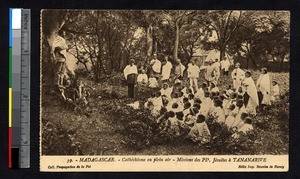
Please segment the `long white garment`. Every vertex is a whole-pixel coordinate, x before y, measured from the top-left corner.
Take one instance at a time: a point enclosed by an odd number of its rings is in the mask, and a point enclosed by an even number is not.
[[[153,59],[153,61],[152,59],[150,63],[152,66],[152,70],[157,73],[160,73],[161,71],[161,62],[157,59]]]
[[[271,104],[270,100],[271,94],[271,85],[270,76],[267,72],[267,74],[261,74],[258,79],[257,82],[257,86],[259,90],[260,90],[263,95],[262,104],[270,105]]]
[[[245,78],[245,73],[242,69],[238,68],[237,68],[232,71],[231,76],[233,80],[233,87],[236,89],[238,89],[241,85],[242,80]]]
[[[248,113],[251,113],[256,114],[256,107],[257,107],[259,103],[257,91],[256,86],[253,79],[251,78],[253,77],[247,77],[249,78],[245,78],[242,83],[243,83],[243,86],[245,86],[247,94],[249,95],[249,99],[248,103],[246,107],[246,111],[247,109]]]
[[[130,74],[138,74],[138,71],[136,65],[127,65],[123,71],[125,79],[127,80],[127,76]]]
[[[171,62],[167,61],[167,63],[166,64],[162,66],[162,79],[160,80],[168,80],[170,78],[171,70],[173,66],[172,66]]]

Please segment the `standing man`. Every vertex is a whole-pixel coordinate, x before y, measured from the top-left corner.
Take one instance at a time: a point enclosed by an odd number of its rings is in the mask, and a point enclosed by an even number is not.
[[[198,91],[198,80],[200,71],[199,67],[195,64],[195,60],[192,60],[191,63],[188,68],[187,71],[190,84],[190,88],[191,88],[195,87],[195,90]]]
[[[164,82],[168,81],[170,77],[172,68],[173,68],[173,64],[172,66],[171,62],[168,61],[168,57],[167,54],[164,58],[164,65],[162,67],[162,76],[161,80]]]
[[[124,76],[127,82],[128,88],[128,97],[133,98],[134,98],[134,87],[135,85],[138,72],[137,70],[137,66],[134,64],[135,62],[132,58],[130,61],[130,64],[126,66],[123,72],[124,72]]]
[[[175,78],[176,79],[182,80],[183,78],[185,67],[181,62],[180,58],[179,60],[178,58],[178,64],[176,65],[174,70]]]
[[[157,55],[155,54],[154,53],[153,58],[150,63],[151,69],[151,75],[152,73],[154,77],[158,78],[160,76],[161,70],[161,64],[160,60],[157,59]]]
[[[230,63],[229,59],[225,56],[223,60],[221,62],[221,68],[223,76],[228,76],[229,72]]]
[[[217,57],[212,65],[214,69],[215,73],[215,82],[217,83],[220,77],[220,65],[221,67],[219,60],[218,61]]]
[[[200,67],[200,71],[201,70],[205,69],[205,79],[207,83],[207,84],[209,87],[211,82],[215,82],[216,78],[215,72],[215,68],[212,66],[213,60],[210,59],[208,62],[208,65],[204,66],[204,65]]]
[[[241,69],[240,68],[240,63],[236,63],[235,68],[232,72],[231,74],[233,82],[233,86],[235,90],[236,88],[238,91],[239,87],[241,87],[242,83],[242,81],[245,77],[245,72]]]

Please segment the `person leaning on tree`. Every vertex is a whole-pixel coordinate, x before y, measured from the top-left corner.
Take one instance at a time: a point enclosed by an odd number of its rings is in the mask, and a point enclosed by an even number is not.
[[[126,66],[123,72],[124,72],[124,76],[127,82],[128,88],[128,97],[133,98],[134,98],[134,87],[136,83],[137,77],[138,72],[137,67],[134,63],[135,63],[134,59],[131,59],[130,62],[130,64]]]

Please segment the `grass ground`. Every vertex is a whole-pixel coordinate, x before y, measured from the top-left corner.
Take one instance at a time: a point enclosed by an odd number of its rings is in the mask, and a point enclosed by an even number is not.
[[[207,151],[196,145],[185,140],[179,141],[176,143],[168,143],[150,146],[140,151],[127,147],[123,144],[127,137],[124,133],[125,126],[124,121],[118,120],[118,116],[114,116],[108,113],[104,110],[106,105],[114,103],[119,108],[118,104],[122,104],[132,102],[132,100],[126,98],[128,88],[117,80],[110,80],[100,83],[96,83],[89,81],[85,82],[94,89],[89,107],[91,114],[88,118],[86,115],[78,114],[71,105],[65,103],[56,95],[43,92],[42,103],[42,153],[45,155],[116,155],[166,155],[179,154],[183,155],[196,154],[208,154]],[[271,78],[277,81],[281,89],[281,93],[289,92],[289,73],[271,73]],[[151,94],[152,90],[146,89],[137,89],[137,99],[142,100],[148,98]],[[219,87],[221,89],[227,85],[232,83],[230,77],[221,77]],[[112,91],[117,95],[112,98],[103,95],[105,90]],[[253,72],[253,79],[256,80],[259,74],[258,72]],[[205,80],[201,77],[200,84]]]

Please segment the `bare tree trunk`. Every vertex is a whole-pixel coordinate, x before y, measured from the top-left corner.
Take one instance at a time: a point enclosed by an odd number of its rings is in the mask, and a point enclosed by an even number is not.
[[[179,25],[179,21],[178,19],[175,23],[175,28],[176,32],[175,35],[175,39],[173,53],[173,57],[174,61],[178,62],[178,55],[179,41],[180,29]]]
[[[152,56],[153,48],[153,27],[150,25],[149,25],[146,30],[147,44],[147,58],[150,58]]]

